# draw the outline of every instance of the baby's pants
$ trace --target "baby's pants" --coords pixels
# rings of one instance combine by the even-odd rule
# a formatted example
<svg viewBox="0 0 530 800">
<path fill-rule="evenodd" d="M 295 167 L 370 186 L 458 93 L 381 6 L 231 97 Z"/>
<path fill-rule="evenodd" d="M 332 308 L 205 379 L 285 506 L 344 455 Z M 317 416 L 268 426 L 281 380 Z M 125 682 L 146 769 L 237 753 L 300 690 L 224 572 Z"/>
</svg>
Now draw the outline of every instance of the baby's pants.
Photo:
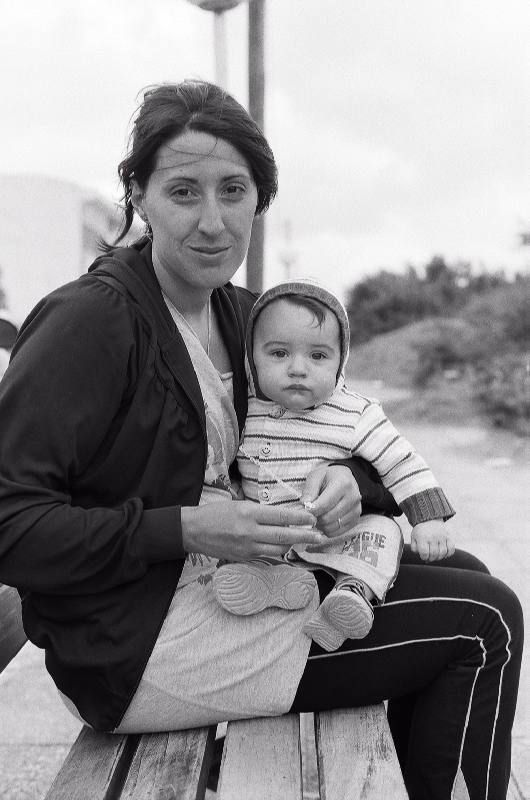
<svg viewBox="0 0 530 800">
<path fill-rule="evenodd" d="M 384 601 L 386 593 L 393 584 L 398 571 L 403 545 L 401 529 L 394 519 L 380 515 L 368 514 L 362 516 L 357 525 L 346 534 L 336 537 L 331 537 L 326 545 L 304 549 L 295 546 L 290 549 L 285 558 L 289 562 L 313 571 L 322 569 L 334 576 L 338 574 L 351 576 L 365 582 L 380 602 Z"/>
</svg>

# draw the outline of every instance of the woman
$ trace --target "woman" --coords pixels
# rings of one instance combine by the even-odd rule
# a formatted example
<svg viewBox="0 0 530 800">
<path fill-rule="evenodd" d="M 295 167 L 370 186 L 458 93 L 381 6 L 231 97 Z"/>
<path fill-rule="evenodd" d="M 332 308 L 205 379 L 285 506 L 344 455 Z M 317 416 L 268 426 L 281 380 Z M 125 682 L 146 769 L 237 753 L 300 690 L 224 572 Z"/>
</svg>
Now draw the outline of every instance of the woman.
<svg viewBox="0 0 530 800">
<path fill-rule="evenodd" d="M 210 578 L 217 559 L 246 560 L 259 555 L 282 555 L 293 543 L 318 543 L 322 534 L 303 528 L 314 519 L 306 512 L 230 500 L 228 476 L 245 416 L 244 327 L 254 296 L 228 283 L 246 255 L 254 215 L 265 211 L 277 188 L 274 158 L 259 129 L 233 99 L 217 87 L 200 81 L 148 90 L 136 118 L 130 152 L 119 168 L 125 191 L 125 222 L 120 239 L 129 231 L 135 211 L 145 222 L 149 236 L 126 248 L 110 249 L 85 276 L 45 297 L 25 322 L 1 387 L 0 580 L 20 588 L 27 637 L 46 650 L 46 665 L 70 708 L 95 728 L 129 732 L 185 727 L 239 717 L 365 704 L 392 697 L 390 713 L 410 797 L 448 800 L 461 770 L 472 798 L 505 798 L 509 773 L 509 736 L 514 714 L 521 649 L 521 611 L 515 596 L 463 553 L 435 568 L 405 562 L 385 605 L 377 609 L 373 631 L 363 641 L 346 641 L 337 653 L 324 653 L 302 634 L 303 625 L 318 603 L 317 591 L 307 607 L 295 612 L 272 608 L 252 618 L 228 615 L 212 599 Z M 332 536 L 353 526 L 360 504 L 398 513 L 387 493 L 354 462 L 317 469 L 307 478 L 305 497 L 314 502 L 319 531 Z M 325 576 L 319 577 L 320 594 L 330 591 Z"/>
</svg>

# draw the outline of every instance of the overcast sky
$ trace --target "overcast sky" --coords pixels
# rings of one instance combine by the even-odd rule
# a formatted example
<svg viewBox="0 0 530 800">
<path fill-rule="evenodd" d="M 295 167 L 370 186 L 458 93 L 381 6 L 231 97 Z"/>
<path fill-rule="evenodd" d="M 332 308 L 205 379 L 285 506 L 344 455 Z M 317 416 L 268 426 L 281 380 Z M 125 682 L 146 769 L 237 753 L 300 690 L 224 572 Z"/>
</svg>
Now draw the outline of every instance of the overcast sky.
<svg viewBox="0 0 530 800">
<path fill-rule="evenodd" d="M 281 254 L 286 222 L 292 227 L 292 245 L 297 257 L 294 273 L 324 278 L 338 292 L 381 267 L 401 271 L 406 264 L 422 265 L 434 254 L 470 261 L 477 268 L 530 271 L 530 248 L 520 248 L 518 234 L 530 224 L 530 2 L 520 0 L 267 0 L 266 61 L 266 131 L 280 168 L 280 193 L 267 218 L 267 283 L 282 277 Z M 74 181 L 118 200 L 116 165 L 123 156 L 130 119 L 143 86 L 195 76 L 214 81 L 213 18 L 184 0 L 28 0 L 18 3 L 0 0 L 0 72 L 2 76 L 0 173 L 36 172 Z M 226 15 L 229 58 L 228 88 L 242 103 L 247 104 L 247 9 L 245 3 Z"/>
</svg>

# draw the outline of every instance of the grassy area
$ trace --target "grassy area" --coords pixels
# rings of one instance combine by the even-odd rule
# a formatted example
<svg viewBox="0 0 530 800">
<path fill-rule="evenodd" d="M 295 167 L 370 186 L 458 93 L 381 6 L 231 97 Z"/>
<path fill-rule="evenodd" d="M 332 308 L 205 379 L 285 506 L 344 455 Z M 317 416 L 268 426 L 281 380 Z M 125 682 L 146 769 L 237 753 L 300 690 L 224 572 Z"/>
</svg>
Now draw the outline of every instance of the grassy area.
<svg viewBox="0 0 530 800">
<path fill-rule="evenodd" d="M 395 387 L 409 390 L 406 397 L 391 397 L 395 414 L 404 414 L 407 419 L 425 422 L 480 424 L 493 428 L 511 431 L 519 437 L 530 438 L 530 281 L 520 279 L 514 283 L 475 295 L 462 307 L 447 306 L 447 313 L 441 313 L 373 337 L 368 342 L 353 347 L 348 368 L 349 383 L 353 386 L 363 381 L 380 381 L 384 387 Z M 399 304 L 395 296 L 379 314 L 380 329 L 388 329 L 388 317 Z"/>
<path fill-rule="evenodd" d="M 362 380 L 381 380 L 390 386 L 409 388 L 413 387 L 414 375 L 418 366 L 418 353 L 415 346 L 417 342 L 422 340 L 430 331 L 433 325 L 432 320 L 423 320 L 409 325 L 392 332 L 376 336 L 368 342 L 351 348 L 347 373 L 351 383 L 356 378 Z"/>
<path fill-rule="evenodd" d="M 521 388 L 501 374 L 496 388 L 497 396 L 492 389 L 486 389 L 492 399 L 492 408 L 488 409 L 477 401 L 477 380 L 474 360 L 458 364 L 456 369 L 440 369 L 426 381 L 418 381 L 425 358 L 429 358 L 428 343 L 437 340 L 440 323 L 439 319 L 427 319 L 375 337 L 366 343 L 352 347 L 346 372 L 348 385 L 364 393 L 381 399 L 387 411 L 396 422 L 407 422 L 483 426 L 491 429 L 510 428 L 520 436 L 528 438 L 529 420 L 522 416 L 516 425 L 504 425 L 502 416 L 495 424 L 495 403 L 501 396 L 516 403 L 517 391 L 528 392 L 529 386 Z M 458 320 L 447 320 L 446 341 L 456 340 L 455 350 L 470 332 L 467 324 Z M 494 367 L 496 358 L 500 365 L 509 366 L 509 357 L 492 356 L 490 370 Z"/>
<path fill-rule="evenodd" d="M 468 375 L 445 374 L 432 380 L 427 387 L 419 389 L 415 384 L 415 376 L 418 370 L 419 356 L 416 344 L 430 336 L 435 323 L 431 320 L 424 320 L 389 333 L 377 336 L 367 343 L 352 348 L 346 372 L 348 385 L 370 395 L 381 397 L 386 409 L 396 421 L 439 423 L 444 424 L 485 424 L 473 402 L 471 382 Z M 392 387 L 408 391 L 395 393 L 388 389 Z M 376 382 L 381 382 L 381 391 Z"/>
</svg>

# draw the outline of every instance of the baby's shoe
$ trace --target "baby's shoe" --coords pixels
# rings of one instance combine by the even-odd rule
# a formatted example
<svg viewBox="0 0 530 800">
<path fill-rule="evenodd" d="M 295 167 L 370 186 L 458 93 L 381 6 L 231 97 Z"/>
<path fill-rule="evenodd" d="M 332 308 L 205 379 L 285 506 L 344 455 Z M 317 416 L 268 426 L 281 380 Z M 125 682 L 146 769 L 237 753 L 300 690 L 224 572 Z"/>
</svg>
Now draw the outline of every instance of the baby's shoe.
<svg viewBox="0 0 530 800">
<path fill-rule="evenodd" d="M 345 640 L 346 636 L 332 626 L 322 611 L 322 606 L 319 607 L 310 619 L 305 625 L 303 631 L 306 635 L 327 652 L 332 652 L 338 649 Z"/>
<path fill-rule="evenodd" d="M 274 565 L 264 562 L 254 561 L 243 563 L 228 563 L 218 568 L 214 574 L 212 584 L 214 593 L 220 605 L 226 610 L 235 615 L 252 615 L 271 607 L 293 610 L 303 608 L 308 605 L 316 590 L 316 582 L 312 573 L 303 569 L 285 564 Z"/>
<path fill-rule="evenodd" d="M 364 638 L 372 628 L 374 616 L 372 605 L 365 597 L 363 584 L 353 579 L 347 579 L 337 584 L 333 590 L 326 596 L 321 605 L 322 613 L 332 627 L 341 633 L 347 638 L 354 639 Z"/>
</svg>

